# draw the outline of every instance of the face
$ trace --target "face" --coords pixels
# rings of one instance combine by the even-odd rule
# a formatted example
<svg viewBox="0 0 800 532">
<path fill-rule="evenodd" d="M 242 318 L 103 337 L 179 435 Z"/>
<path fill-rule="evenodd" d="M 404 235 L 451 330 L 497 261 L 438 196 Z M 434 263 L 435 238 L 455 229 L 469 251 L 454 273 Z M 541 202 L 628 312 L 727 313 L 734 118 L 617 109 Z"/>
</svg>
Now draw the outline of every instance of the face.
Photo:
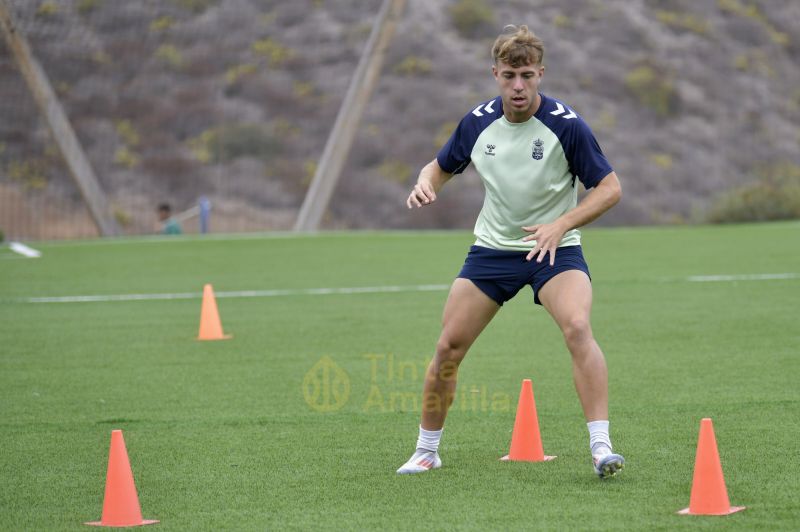
<svg viewBox="0 0 800 532">
<path fill-rule="evenodd" d="M 530 118 L 536 111 L 540 102 L 538 90 L 545 68 L 541 65 L 530 65 L 514 68 L 500 60 L 497 65 L 493 65 L 492 71 L 500 89 L 503 102 L 504 113 L 507 119 L 512 122 L 523 122 Z"/>
</svg>

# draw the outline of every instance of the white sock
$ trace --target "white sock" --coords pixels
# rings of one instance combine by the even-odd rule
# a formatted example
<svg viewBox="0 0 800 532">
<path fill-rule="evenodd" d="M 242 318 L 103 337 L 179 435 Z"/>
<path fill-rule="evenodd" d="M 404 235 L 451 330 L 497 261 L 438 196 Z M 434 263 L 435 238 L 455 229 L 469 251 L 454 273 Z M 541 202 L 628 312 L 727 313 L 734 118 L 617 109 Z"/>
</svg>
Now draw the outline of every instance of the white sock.
<svg viewBox="0 0 800 532">
<path fill-rule="evenodd" d="M 606 454 L 611 452 L 612 448 L 609 433 L 609 420 L 598 420 L 596 421 L 588 422 L 587 425 L 590 436 L 590 446 L 592 454 Z"/>
<path fill-rule="evenodd" d="M 437 430 L 436 431 L 423 429 L 420 424 L 418 438 L 416 448 L 419 449 L 432 452 L 438 452 L 438 449 L 443 429 Z"/>
</svg>

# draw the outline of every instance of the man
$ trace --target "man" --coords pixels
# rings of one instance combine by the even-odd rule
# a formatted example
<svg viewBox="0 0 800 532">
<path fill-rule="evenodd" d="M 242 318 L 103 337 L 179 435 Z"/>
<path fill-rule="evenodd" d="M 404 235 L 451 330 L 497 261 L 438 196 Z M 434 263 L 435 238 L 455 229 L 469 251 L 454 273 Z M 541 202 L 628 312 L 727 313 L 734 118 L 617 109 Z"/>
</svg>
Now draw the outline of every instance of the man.
<svg viewBox="0 0 800 532">
<path fill-rule="evenodd" d="M 502 95 L 481 104 L 467 114 L 435 159 L 423 168 L 407 201 L 408 209 L 433 205 L 442 186 L 455 174 L 462 172 L 470 162 L 474 163 L 487 191 L 475 228 L 476 242 L 471 248 L 459 276 L 452 285 L 443 314 L 442 331 L 425 378 L 421 421 L 416 451 L 397 473 L 418 473 L 441 467 L 438 447 L 448 409 L 455 395 L 458 367 L 471 345 L 504 303 L 526 285 L 532 286 L 535 301 L 548 311 L 562 331 L 572 357 L 574 381 L 590 434 L 590 449 L 595 473 L 602 478 L 612 477 L 625 465 L 623 456 L 613 453 L 609 435 L 607 370 L 603 354 L 593 336 L 590 321 L 592 291 L 588 268 L 581 252 L 579 228 L 597 218 L 617 203 L 622 195 L 619 181 L 588 127 L 573 110 L 561 102 L 538 92 L 544 72 L 542 41 L 524 26 L 508 26 L 494 43 L 492 72 Z M 576 178 L 591 191 L 578 205 Z"/>
<path fill-rule="evenodd" d="M 166 203 L 160 203 L 157 210 L 159 225 L 159 230 L 162 234 L 173 235 L 182 234 L 182 229 L 179 222 L 173 217 L 172 217 L 170 204 Z"/>
</svg>

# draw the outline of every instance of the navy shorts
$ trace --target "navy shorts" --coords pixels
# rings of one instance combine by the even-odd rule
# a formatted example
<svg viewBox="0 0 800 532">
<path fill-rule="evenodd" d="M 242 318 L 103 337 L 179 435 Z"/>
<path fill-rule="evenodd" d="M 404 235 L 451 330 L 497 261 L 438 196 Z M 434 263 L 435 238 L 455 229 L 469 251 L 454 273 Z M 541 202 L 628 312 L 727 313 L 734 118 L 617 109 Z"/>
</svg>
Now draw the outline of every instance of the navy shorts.
<svg viewBox="0 0 800 532">
<path fill-rule="evenodd" d="M 500 305 L 514 297 L 523 286 L 530 285 L 533 291 L 535 303 L 541 305 L 538 293 L 542 286 L 557 274 L 570 270 L 579 270 L 584 272 L 591 278 L 588 266 L 583 256 L 581 246 L 567 246 L 557 248 L 554 265 L 550 267 L 550 256 L 549 251 L 543 258 L 541 263 L 537 263 L 535 257 L 530 261 L 526 261 L 527 252 L 499 250 L 472 245 L 458 277 L 470 280 L 488 296 Z"/>
</svg>

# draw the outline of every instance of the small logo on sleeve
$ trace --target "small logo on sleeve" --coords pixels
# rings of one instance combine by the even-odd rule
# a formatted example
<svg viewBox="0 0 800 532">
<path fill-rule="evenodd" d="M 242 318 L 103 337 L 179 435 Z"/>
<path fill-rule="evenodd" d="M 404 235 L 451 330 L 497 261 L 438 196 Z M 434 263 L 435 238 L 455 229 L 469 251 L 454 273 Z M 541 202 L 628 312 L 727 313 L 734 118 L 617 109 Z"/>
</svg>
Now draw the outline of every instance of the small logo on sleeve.
<svg viewBox="0 0 800 532">
<path fill-rule="evenodd" d="M 486 147 L 485 155 L 494 156 L 497 154 L 493 152 L 496 148 L 496 145 L 491 144 L 487 144 Z"/>
<path fill-rule="evenodd" d="M 576 113 L 572 110 L 564 107 L 561 103 L 557 102 L 556 103 L 557 108 L 553 111 L 550 112 L 550 114 L 555 116 L 564 115 L 560 117 L 568 120 L 573 119 L 577 117 Z M 563 114 L 567 111 L 569 111 L 569 114 Z"/>
<path fill-rule="evenodd" d="M 482 104 L 475 108 L 472 112 L 473 115 L 477 117 L 481 117 L 484 116 L 483 110 L 486 113 L 491 114 L 495 112 L 494 108 L 493 110 L 494 99 L 486 104 Z"/>
<path fill-rule="evenodd" d="M 540 139 L 536 139 L 533 141 L 532 152 L 532 158 L 535 160 L 542 160 L 544 153 L 544 142 Z"/>
</svg>

